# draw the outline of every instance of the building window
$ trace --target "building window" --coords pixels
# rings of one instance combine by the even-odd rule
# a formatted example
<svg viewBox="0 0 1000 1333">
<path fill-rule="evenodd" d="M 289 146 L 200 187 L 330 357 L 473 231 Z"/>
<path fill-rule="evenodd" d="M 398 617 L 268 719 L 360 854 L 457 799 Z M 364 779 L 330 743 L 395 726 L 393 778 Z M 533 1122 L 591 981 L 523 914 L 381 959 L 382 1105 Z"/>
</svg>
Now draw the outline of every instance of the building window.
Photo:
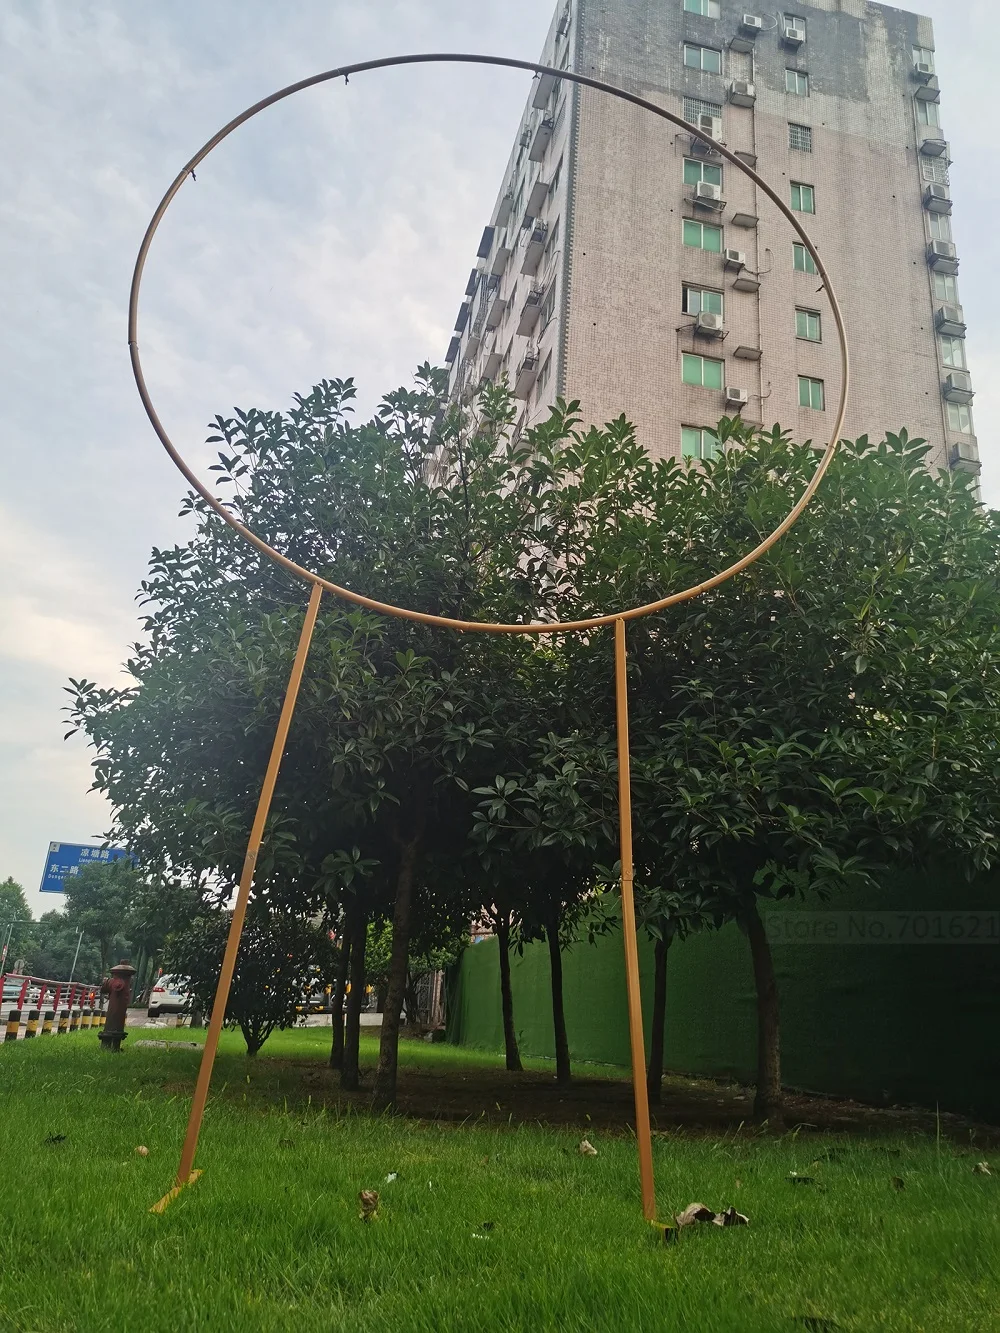
<svg viewBox="0 0 1000 1333">
<path fill-rule="evenodd" d="M 916 102 L 918 123 L 923 126 L 940 127 L 940 107 L 938 103 L 918 99 Z"/>
<path fill-rule="evenodd" d="M 719 440 L 716 434 L 711 429 L 682 426 L 681 433 L 681 454 L 683 458 L 705 460 L 710 460 L 718 457 L 720 450 Z"/>
<path fill-rule="evenodd" d="M 973 434 L 971 408 L 967 405 L 948 402 L 947 407 L 947 416 L 949 429 L 955 432 L 966 434 Z"/>
<path fill-rule="evenodd" d="M 965 344 L 964 339 L 942 335 L 939 340 L 941 348 L 942 359 L 945 366 L 951 369 L 966 370 L 966 363 Z"/>
<path fill-rule="evenodd" d="M 794 182 L 791 185 L 791 206 L 793 210 L 811 214 L 815 214 L 815 194 L 813 185 Z"/>
<path fill-rule="evenodd" d="M 711 48 L 687 43 L 683 44 L 683 62 L 686 67 L 716 74 L 721 73 L 721 51 Z"/>
<path fill-rule="evenodd" d="M 683 0 L 683 11 L 715 19 L 720 18 L 720 0 Z"/>
<path fill-rule="evenodd" d="M 929 228 L 931 240 L 952 241 L 951 219 L 949 215 L 938 213 L 929 213 Z"/>
<path fill-rule="evenodd" d="M 683 97 L 683 118 L 690 123 L 697 123 L 702 115 L 721 118 L 723 109 L 721 104 L 692 97 Z"/>
<path fill-rule="evenodd" d="M 791 123 L 789 123 L 789 145 L 791 149 L 807 152 L 812 152 L 812 127 Z"/>
<path fill-rule="evenodd" d="M 821 317 L 819 312 L 796 308 L 796 338 L 817 342 L 821 341 Z"/>
<path fill-rule="evenodd" d="M 793 267 L 795 271 L 813 274 L 818 272 L 815 262 L 804 243 L 793 243 Z"/>
<path fill-rule="evenodd" d="M 696 315 L 702 313 L 710 313 L 722 316 L 724 312 L 724 302 L 723 293 L 715 290 L 698 288 L 684 284 L 682 288 L 683 299 L 682 304 L 684 314 Z"/>
<path fill-rule="evenodd" d="M 561 173 L 563 165 L 563 158 L 561 158 L 553 174 L 549 187 L 549 197 L 552 198 L 558 190 L 561 178 Z"/>
<path fill-rule="evenodd" d="M 550 352 L 546 358 L 537 378 L 535 389 L 536 402 L 541 402 L 543 394 L 545 391 L 550 378 L 551 373 L 552 353 Z"/>
<path fill-rule="evenodd" d="M 804 39 L 806 32 L 806 19 L 796 14 L 786 12 L 783 15 L 783 27 L 787 28 L 791 26 L 798 27 L 802 33 Z"/>
<path fill-rule="evenodd" d="M 723 361 L 688 353 L 682 353 L 682 380 L 685 384 L 719 390 L 723 389 Z"/>
<path fill-rule="evenodd" d="M 957 284 L 957 277 L 936 272 L 933 275 L 933 285 L 934 295 L 937 300 L 953 304 L 958 304 L 959 300 Z"/>
<path fill-rule="evenodd" d="M 807 72 L 786 68 L 786 92 L 805 97 L 809 97 L 809 76 Z"/>
<path fill-rule="evenodd" d="M 693 248 L 697 248 L 714 253 L 721 253 L 723 247 L 722 243 L 723 237 L 722 228 L 714 225 L 685 218 L 683 222 L 683 245 Z"/>
<path fill-rule="evenodd" d="M 932 49 L 917 47 L 912 48 L 913 63 L 915 67 L 919 65 L 928 65 L 932 73 L 934 69 L 934 53 Z"/>
<path fill-rule="evenodd" d="M 825 409 L 825 398 L 824 381 L 804 376 L 798 376 L 799 392 L 799 406 L 821 411 Z"/>
<path fill-rule="evenodd" d="M 950 184 L 948 165 L 944 158 L 929 158 L 923 157 L 921 164 L 921 173 L 924 181 L 930 182 L 947 186 Z"/>
<path fill-rule="evenodd" d="M 684 159 L 683 180 L 685 185 L 695 185 L 702 182 L 722 187 L 722 166 L 694 159 Z"/>
<path fill-rule="evenodd" d="M 543 253 L 547 256 L 557 247 L 560 235 L 560 220 L 558 217 L 550 228 L 548 237 L 546 241 Z"/>
<path fill-rule="evenodd" d="M 557 284 L 554 280 L 551 285 L 541 309 L 540 316 L 541 328 L 543 332 L 553 318 L 556 298 L 556 290 Z"/>
</svg>

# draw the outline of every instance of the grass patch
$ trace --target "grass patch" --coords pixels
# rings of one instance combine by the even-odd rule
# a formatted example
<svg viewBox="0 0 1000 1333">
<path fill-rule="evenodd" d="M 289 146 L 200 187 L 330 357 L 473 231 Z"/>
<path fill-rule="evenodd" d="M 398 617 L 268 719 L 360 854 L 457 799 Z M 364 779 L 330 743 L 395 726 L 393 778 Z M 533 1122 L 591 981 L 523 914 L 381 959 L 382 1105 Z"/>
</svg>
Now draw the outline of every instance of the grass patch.
<svg viewBox="0 0 1000 1333">
<path fill-rule="evenodd" d="M 120 1058 L 105 1056 L 91 1034 L 0 1047 L 0 1110 L 4 1147 L 0 1186 L 0 1329 L 26 1333 L 97 1333 L 138 1325 L 149 1333 L 214 1330 L 413 1330 L 685 1330 L 727 1333 L 804 1329 L 956 1330 L 992 1327 L 1000 1317 L 1000 1177 L 973 1174 L 977 1152 L 923 1135 L 885 1137 L 663 1133 L 655 1147 L 660 1206 L 664 1216 L 697 1199 L 716 1209 L 733 1203 L 752 1220 L 749 1229 L 692 1228 L 666 1248 L 640 1218 L 634 1149 L 627 1135 L 589 1131 L 600 1155 L 579 1157 L 580 1127 L 471 1123 L 464 1125 L 370 1116 L 350 1106 L 322 1104 L 302 1080 L 312 1071 L 321 1080 L 329 1030 L 301 1030 L 274 1037 L 257 1063 L 244 1060 L 238 1037 L 225 1037 L 199 1155 L 204 1177 L 159 1218 L 146 1210 L 171 1185 L 199 1052 L 137 1048 L 134 1032 Z M 506 1081 L 493 1056 L 411 1042 L 400 1050 L 406 1068 L 448 1084 L 490 1076 L 501 1093 Z M 380 1191 L 379 1219 L 362 1223 L 356 1196 L 363 1189 Z M 813 1184 L 791 1184 L 792 1171 L 812 1176 Z M 184 1041 L 190 1032 L 147 1034 Z"/>
</svg>

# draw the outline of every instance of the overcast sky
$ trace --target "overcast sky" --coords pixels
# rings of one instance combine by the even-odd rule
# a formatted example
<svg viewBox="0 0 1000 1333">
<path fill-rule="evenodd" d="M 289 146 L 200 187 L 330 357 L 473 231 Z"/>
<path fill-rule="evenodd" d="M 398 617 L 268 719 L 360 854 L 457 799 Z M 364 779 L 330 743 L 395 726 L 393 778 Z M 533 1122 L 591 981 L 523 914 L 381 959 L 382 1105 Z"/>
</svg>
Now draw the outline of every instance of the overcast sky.
<svg viewBox="0 0 1000 1333">
<path fill-rule="evenodd" d="M 62 687 L 70 675 L 114 684 L 136 627 L 135 593 L 152 546 L 184 539 L 185 524 L 175 517 L 184 486 L 154 439 L 131 384 L 126 345 L 126 302 L 135 252 L 151 211 L 178 168 L 215 130 L 250 103 L 290 82 L 344 63 L 414 50 L 470 50 L 536 59 L 552 12 L 546 0 L 91 0 L 5 0 L 0 10 L 0 117 L 7 133 L 0 168 L 0 247 L 4 292 L 0 350 L 0 880 L 10 873 L 24 884 L 36 914 L 62 900 L 36 894 L 49 840 L 90 842 L 105 832 L 110 812 L 89 788 L 89 755 L 80 738 L 62 742 Z M 305 92 L 254 120 L 214 153 L 182 191 L 156 242 L 144 289 L 141 336 L 146 374 L 168 430 L 192 459 L 207 461 L 204 423 L 235 405 L 280 408 L 323 376 L 356 376 L 364 410 L 426 358 L 440 362 L 524 101 L 530 76 L 500 71 L 431 67 L 370 74 Z M 1000 389 L 988 389 L 987 370 L 1000 356 L 992 107 L 1000 22 L 993 0 L 930 0 L 921 7 L 935 19 L 944 126 L 954 153 L 955 226 L 987 501 L 1000 502 Z M 876 200 L 859 200 L 859 244 L 892 244 L 878 227 Z"/>
</svg>

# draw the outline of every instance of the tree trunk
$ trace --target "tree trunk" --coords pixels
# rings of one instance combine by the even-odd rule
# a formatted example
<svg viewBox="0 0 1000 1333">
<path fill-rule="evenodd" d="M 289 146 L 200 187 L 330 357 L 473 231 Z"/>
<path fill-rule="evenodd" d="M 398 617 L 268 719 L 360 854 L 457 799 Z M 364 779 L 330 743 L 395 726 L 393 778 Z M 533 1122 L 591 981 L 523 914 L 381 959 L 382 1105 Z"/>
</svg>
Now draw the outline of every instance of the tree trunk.
<svg viewBox="0 0 1000 1333">
<path fill-rule="evenodd" d="M 770 947 L 765 928 L 754 902 L 745 915 L 745 927 L 752 954 L 757 1000 L 757 1074 L 754 1119 L 758 1122 L 767 1121 L 772 1128 L 783 1129 L 783 1106 L 780 1061 L 780 1014 L 778 993 Z"/>
<path fill-rule="evenodd" d="M 349 918 L 350 928 L 350 991 L 347 997 L 344 1045 L 340 1084 L 342 1089 L 356 1092 L 360 1086 L 359 1052 L 360 1030 L 360 1016 L 364 1002 L 366 979 L 365 961 L 367 929 L 367 913 L 359 903 L 354 903 Z"/>
<path fill-rule="evenodd" d="M 344 1004 L 350 957 L 351 942 L 348 923 L 348 917 L 345 911 L 340 953 L 331 998 L 331 1013 L 332 1035 L 330 1066 L 334 1071 L 343 1069 L 345 1035 L 344 1030 Z"/>
<path fill-rule="evenodd" d="M 654 950 L 654 975 L 652 1016 L 649 1059 L 647 1070 L 647 1094 L 650 1104 L 659 1105 L 661 1100 L 661 1085 L 663 1073 L 665 1032 L 667 964 L 672 937 L 656 939 Z M 665 923 L 661 923 L 661 928 L 665 927 Z"/>
<path fill-rule="evenodd" d="M 499 950 L 500 990 L 506 1065 L 508 1071 L 521 1072 L 523 1067 L 521 1063 L 514 1024 L 510 960 L 510 917 L 505 911 L 497 917 L 497 931 Z"/>
<path fill-rule="evenodd" d="M 566 1030 L 563 997 L 562 971 L 558 924 L 558 916 L 545 927 L 549 950 L 557 1083 L 562 1086 L 568 1085 L 571 1079 L 570 1055 Z"/>
<path fill-rule="evenodd" d="M 399 1030 L 408 970 L 414 876 L 422 834 L 423 819 L 413 837 L 401 846 L 394 907 L 388 985 L 381 1031 L 379 1058 L 373 1093 L 373 1103 L 376 1109 L 393 1109 L 396 1103 Z"/>
</svg>

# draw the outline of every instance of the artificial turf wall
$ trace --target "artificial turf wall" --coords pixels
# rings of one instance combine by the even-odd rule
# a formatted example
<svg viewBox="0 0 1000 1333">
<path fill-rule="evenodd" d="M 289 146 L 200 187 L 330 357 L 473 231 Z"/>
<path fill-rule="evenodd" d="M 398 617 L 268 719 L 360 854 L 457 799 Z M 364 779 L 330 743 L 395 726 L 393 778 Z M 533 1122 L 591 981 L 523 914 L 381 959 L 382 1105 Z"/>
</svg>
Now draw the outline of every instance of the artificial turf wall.
<svg viewBox="0 0 1000 1333">
<path fill-rule="evenodd" d="M 834 944 L 774 942 L 773 952 L 781 999 L 783 1078 L 787 1085 L 877 1103 L 919 1104 L 1000 1119 L 1000 946 L 995 919 L 977 928 L 991 943 Z M 731 926 L 675 943 L 669 953 L 665 1063 L 668 1070 L 753 1081 L 755 1041 L 754 989 L 748 946 L 738 928 Z M 578 943 L 564 955 L 564 984 L 569 1042 L 574 1059 L 626 1065 L 629 1057 L 621 935 L 617 932 L 593 945 Z M 968 885 L 941 871 L 903 877 L 876 895 L 843 896 L 829 904 L 766 904 L 772 912 L 847 910 L 911 915 L 910 931 L 922 912 L 1000 912 L 1000 876 L 992 875 Z M 493 938 L 468 947 L 451 977 L 448 1000 L 448 1039 L 454 1042 L 491 1050 L 502 1050 L 497 943 Z M 524 1055 L 553 1055 L 548 961 L 545 946 L 533 945 L 512 960 L 515 1023 Z M 647 1034 L 649 1023 L 652 947 L 643 937 L 640 949 Z"/>
</svg>

